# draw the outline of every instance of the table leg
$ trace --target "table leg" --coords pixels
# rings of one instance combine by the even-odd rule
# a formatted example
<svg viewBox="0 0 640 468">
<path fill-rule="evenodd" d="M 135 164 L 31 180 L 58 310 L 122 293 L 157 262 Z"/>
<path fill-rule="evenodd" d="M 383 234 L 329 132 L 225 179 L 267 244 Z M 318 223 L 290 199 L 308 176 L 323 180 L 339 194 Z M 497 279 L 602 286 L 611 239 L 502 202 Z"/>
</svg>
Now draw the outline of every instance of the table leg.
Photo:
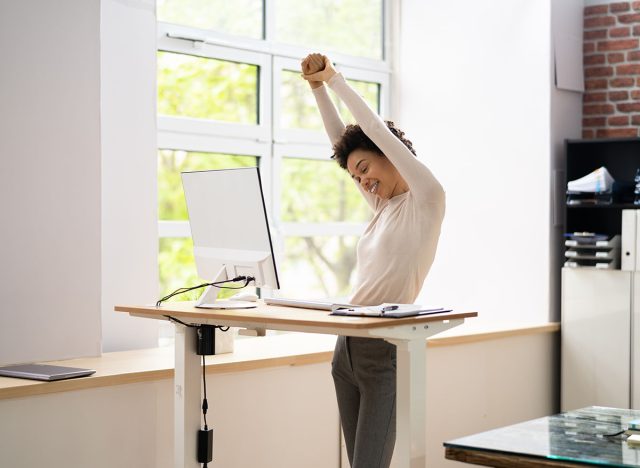
<svg viewBox="0 0 640 468">
<path fill-rule="evenodd" d="M 426 345 L 425 338 L 413 340 L 388 340 L 396 345 L 397 351 L 396 427 L 396 442 L 394 452 L 394 461 L 392 466 L 400 468 L 426 468 L 426 432 L 425 419 L 426 405 L 425 401 L 426 383 Z"/>
<path fill-rule="evenodd" d="M 200 428 L 201 372 L 201 356 L 196 354 L 196 329 L 175 324 L 175 370 L 174 383 L 175 387 L 174 404 L 174 468 L 197 468 L 201 466 L 197 461 L 197 433 Z"/>
</svg>

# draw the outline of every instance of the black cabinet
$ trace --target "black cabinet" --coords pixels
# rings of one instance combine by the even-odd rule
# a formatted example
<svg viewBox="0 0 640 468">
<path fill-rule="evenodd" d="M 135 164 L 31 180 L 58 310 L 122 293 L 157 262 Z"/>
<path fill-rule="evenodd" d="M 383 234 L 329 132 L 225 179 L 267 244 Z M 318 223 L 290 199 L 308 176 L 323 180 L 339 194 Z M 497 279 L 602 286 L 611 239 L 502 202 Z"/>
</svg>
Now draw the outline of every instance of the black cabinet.
<svg viewBox="0 0 640 468">
<path fill-rule="evenodd" d="M 613 203 L 609 205 L 565 205 L 565 232 L 580 232 L 584 231 L 615 235 L 621 233 L 621 221 L 623 209 L 640 207 L 633 204 L 634 194 L 634 177 L 640 166 L 640 138 L 625 138 L 623 139 L 576 140 L 566 140 L 566 165 L 565 172 L 567 181 L 578 179 L 601 167 L 605 166 L 616 182 L 616 189 L 614 195 Z"/>
</svg>

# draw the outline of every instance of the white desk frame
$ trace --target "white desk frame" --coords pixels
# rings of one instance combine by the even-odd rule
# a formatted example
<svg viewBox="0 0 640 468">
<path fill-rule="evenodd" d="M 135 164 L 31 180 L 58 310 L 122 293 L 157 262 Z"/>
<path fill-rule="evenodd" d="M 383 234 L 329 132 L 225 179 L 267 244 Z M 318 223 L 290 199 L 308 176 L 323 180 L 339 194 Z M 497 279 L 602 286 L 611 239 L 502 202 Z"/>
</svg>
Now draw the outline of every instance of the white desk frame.
<svg viewBox="0 0 640 468">
<path fill-rule="evenodd" d="M 409 325 L 389 320 L 389 327 L 360 329 L 342 328 L 337 323 L 335 328 L 319 327 L 311 325 L 290 325 L 255 323 L 222 319 L 198 319 L 197 323 L 253 329 L 264 329 L 378 338 L 384 339 L 397 347 L 396 441 L 393 460 L 400 468 L 426 468 L 425 444 L 426 436 L 426 406 L 425 402 L 426 382 L 426 338 L 462 324 L 464 319 L 441 320 Z M 197 461 L 197 433 L 201 426 L 201 356 L 196 354 L 196 329 L 175 324 L 175 413 L 174 432 L 175 468 L 201 468 Z M 129 313 L 133 316 L 158 319 L 157 315 L 138 313 Z M 186 322 L 193 322 L 188 319 L 182 319 Z"/>
</svg>

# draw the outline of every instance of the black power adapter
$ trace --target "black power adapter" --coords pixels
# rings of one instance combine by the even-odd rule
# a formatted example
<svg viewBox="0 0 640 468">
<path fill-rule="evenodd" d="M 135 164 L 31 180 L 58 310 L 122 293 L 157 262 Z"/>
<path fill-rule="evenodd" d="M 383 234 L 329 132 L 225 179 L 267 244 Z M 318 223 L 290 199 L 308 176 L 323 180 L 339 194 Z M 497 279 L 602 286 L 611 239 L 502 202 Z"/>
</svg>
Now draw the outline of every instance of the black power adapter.
<svg viewBox="0 0 640 468">
<path fill-rule="evenodd" d="M 197 455 L 198 463 L 209 463 L 212 461 L 213 443 L 213 429 L 203 430 L 202 429 L 198 431 Z"/>
<path fill-rule="evenodd" d="M 202 407 L 204 420 L 205 423 L 204 428 L 198 431 L 197 445 L 197 457 L 198 463 L 203 463 L 205 468 L 212 461 L 213 449 L 213 429 L 209 429 L 206 422 L 206 417 L 208 406 L 206 395 L 205 362 L 205 355 L 215 355 L 215 338 L 216 326 L 210 325 L 199 325 L 197 328 L 197 354 L 202 356 L 203 374 L 204 396 Z"/>
<path fill-rule="evenodd" d="M 198 355 L 215 355 L 215 333 L 216 327 L 212 325 L 199 325 L 197 329 L 197 349 L 196 351 Z"/>
</svg>

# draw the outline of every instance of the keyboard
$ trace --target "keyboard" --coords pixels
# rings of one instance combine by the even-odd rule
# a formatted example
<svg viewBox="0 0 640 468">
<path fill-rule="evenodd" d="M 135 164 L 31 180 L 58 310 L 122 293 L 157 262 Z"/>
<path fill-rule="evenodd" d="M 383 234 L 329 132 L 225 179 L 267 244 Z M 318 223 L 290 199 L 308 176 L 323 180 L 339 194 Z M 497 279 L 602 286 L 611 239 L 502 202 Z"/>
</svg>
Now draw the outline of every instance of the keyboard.
<svg viewBox="0 0 640 468">
<path fill-rule="evenodd" d="M 346 304 L 337 304 L 333 302 L 325 301 L 314 301 L 293 299 L 279 298 L 265 298 L 264 300 L 265 304 L 270 305 L 274 305 L 281 306 L 302 308 L 322 310 L 331 311 L 333 305 L 348 305 Z"/>
</svg>

